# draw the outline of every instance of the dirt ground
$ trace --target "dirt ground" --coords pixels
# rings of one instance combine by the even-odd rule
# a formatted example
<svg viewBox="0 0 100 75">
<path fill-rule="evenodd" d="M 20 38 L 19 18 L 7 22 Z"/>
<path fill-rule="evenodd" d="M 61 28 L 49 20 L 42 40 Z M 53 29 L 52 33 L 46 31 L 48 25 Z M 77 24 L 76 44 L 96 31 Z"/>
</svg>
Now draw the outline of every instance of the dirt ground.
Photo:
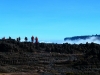
<svg viewBox="0 0 100 75">
<path fill-rule="evenodd" d="M 35 73 L 0 73 L 0 75 L 39 75 L 41 74 Z"/>
</svg>

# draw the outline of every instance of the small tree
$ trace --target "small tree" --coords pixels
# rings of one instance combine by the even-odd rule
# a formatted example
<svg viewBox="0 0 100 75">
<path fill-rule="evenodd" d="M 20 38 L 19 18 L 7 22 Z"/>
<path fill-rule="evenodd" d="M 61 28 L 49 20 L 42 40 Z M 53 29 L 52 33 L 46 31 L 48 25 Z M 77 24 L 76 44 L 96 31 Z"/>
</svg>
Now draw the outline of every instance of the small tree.
<svg viewBox="0 0 100 75">
<path fill-rule="evenodd" d="M 26 36 L 25 39 L 26 43 L 28 39 Z"/>
<path fill-rule="evenodd" d="M 17 42 L 19 41 L 18 37 L 17 40 L 16 38 Z"/>
<path fill-rule="evenodd" d="M 20 37 L 19 38 L 18 36 L 17 41 L 20 42 Z"/>
<path fill-rule="evenodd" d="M 35 38 L 35 43 L 38 43 L 38 37 Z"/>
<path fill-rule="evenodd" d="M 35 39 L 36 49 L 40 48 L 39 47 L 38 41 L 38 37 L 35 37 Z"/>
<path fill-rule="evenodd" d="M 34 41 L 34 36 L 32 36 L 31 38 L 32 44 Z"/>
<path fill-rule="evenodd" d="M 3 37 L 2 40 L 5 40 L 5 37 Z"/>
<path fill-rule="evenodd" d="M 11 37 L 9 35 L 9 40 L 11 40 Z"/>
<path fill-rule="evenodd" d="M 21 38 L 19 37 L 18 39 L 20 43 Z"/>
</svg>

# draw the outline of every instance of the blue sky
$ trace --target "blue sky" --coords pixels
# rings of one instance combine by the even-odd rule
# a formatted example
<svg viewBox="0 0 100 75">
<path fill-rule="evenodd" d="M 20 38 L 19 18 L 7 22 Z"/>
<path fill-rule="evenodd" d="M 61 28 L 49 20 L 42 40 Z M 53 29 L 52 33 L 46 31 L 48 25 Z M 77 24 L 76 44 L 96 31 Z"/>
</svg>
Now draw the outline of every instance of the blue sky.
<svg viewBox="0 0 100 75">
<path fill-rule="evenodd" d="M 57 40 L 62 39 L 62 40 L 66 37 L 68 37 L 78 35 L 85 35 L 100 34 L 100 0 L 0 0 L 0 38 L 4 36 L 7 37 L 11 36 L 11 37 L 15 38 L 20 36 L 20 37 L 24 38 L 26 35 L 29 39 L 33 34 L 33 36 L 37 36 L 40 40 Z"/>
</svg>

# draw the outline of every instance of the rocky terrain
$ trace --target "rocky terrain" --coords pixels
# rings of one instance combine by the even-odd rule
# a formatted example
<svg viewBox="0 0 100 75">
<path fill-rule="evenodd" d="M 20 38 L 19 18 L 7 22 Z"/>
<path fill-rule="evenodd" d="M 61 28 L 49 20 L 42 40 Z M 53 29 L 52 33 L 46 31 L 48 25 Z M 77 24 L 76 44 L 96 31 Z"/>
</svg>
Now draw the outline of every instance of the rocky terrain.
<svg viewBox="0 0 100 75">
<path fill-rule="evenodd" d="M 90 43 L 82 44 L 76 45 L 78 44 L 67 44 L 69 43 L 61 44 L 57 44 L 49 43 L 51 44 L 41 43 L 23 42 L 19 42 L 13 39 L 7 39 L 3 40 L 4 39 L 0 40 L 0 73 L 5 73 L 9 74 L 13 73 L 12 75 L 21 73 L 23 75 L 27 74 L 28 75 L 62 75 L 99 75 L 100 73 L 100 45 L 95 43 Z"/>
</svg>

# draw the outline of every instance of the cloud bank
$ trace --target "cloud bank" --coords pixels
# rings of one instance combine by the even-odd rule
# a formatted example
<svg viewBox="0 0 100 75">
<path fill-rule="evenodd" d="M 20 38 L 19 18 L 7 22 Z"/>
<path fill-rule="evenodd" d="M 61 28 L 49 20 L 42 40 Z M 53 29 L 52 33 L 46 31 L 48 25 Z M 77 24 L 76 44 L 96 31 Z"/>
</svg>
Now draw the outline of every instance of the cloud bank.
<svg viewBox="0 0 100 75">
<path fill-rule="evenodd" d="M 74 44 L 78 44 L 82 43 L 85 44 L 86 42 L 91 43 L 92 42 L 100 44 L 100 38 L 98 37 L 92 36 L 94 37 L 90 37 L 86 39 L 82 39 L 72 40 L 65 40 L 67 41 L 62 40 L 58 40 L 46 41 L 40 41 L 40 43 L 44 42 L 45 43 L 55 43 L 60 44 L 67 43 Z"/>
<path fill-rule="evenodd" d="M 78 39 L 73 41 L 69 40 L 67 40 L 63 43 L 69 42 L 67 43 L 75 44 L 73 43 L 78 44 L 82 43 L 85 44 L 86 42 L 91 43 L 92 42 L 100 44 L 100 39 L 97 38 L 99 37 L 91 37 L 84 40 L 85 39 Z"/>
</svg>

